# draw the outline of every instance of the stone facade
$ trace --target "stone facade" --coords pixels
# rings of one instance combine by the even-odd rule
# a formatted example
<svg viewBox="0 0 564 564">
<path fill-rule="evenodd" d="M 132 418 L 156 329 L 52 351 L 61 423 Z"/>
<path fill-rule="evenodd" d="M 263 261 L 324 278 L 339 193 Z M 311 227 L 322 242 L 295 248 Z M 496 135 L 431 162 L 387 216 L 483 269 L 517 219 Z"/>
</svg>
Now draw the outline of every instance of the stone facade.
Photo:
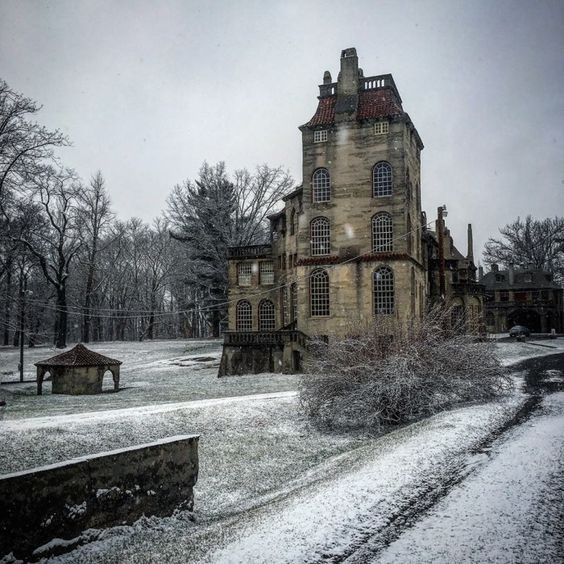
<svg viewBox="0 0 564 564">
<path fill-rule="evenodd" d="M 232 248 L 229 255 L 229 329 L 226 334 L 220 375 L 268 371 L 299 371 L 308 338 L 344 335 L 353 326 L 383 316 L 395 316 L 402 324 L 421 317 L 431 300 L 440 298 L 432 284 L 439 275 L 452 277 L 444 298 L 459 298 L 461 307 L 476 306 L 476 313 L 480 312 L 484 293 L 476 282 L 471 248 L 466 258 L 457 251 L 444 224 L 442 237 L 446 252 L 442 271 L 436 251 L 439 238 L 428 229 L 427 219 L 421 208 L 420 158 L 423 143 L 408 114 L 403 110 L 401 98 L 391 74 L 365 78 L 354 49 L 345 49 L 341 55 L 341 68 L 337 82 L 332 82 L 330 72 L 325 72 L 316 113 L 310 121 L 301 127 L 303 155 L 303 184 L 285 197 L 283 209 L 270 217 L 271 239 L 270 244 Z M 453 273 L 453 268 L 462 273 L 459 281 Z"/>
<path fill-rule="evenodd" d="M 484 275 L 480 281 L 486 287 L 485 321 L 488 332 L 497 333 L 507 332 L 515 325 L 524 325 L 532 332 L 537 333 L 549 333 L 553 330 L 558 333 L 564 332 L 564 291 L 554 280 L 552 274 L 538 269 L 514 269 L 500 270 L 497 265 L 492 265 L 491 271 Z"/>
</svg>

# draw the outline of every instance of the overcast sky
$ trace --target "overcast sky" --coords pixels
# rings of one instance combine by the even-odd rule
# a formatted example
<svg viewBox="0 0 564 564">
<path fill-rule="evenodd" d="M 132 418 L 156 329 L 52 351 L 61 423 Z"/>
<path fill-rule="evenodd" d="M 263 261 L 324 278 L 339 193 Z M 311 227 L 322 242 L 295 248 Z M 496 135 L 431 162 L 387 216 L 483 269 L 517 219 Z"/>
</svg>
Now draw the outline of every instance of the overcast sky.
<svg viewBox="0 0 564 564">
<path fill-rule="evenodd" d="M 202 162 L 226 161 L 229 170 L 265 163 L 289 169 L 298 185 L 301 181 L 301 135 L 296 127 L 308 121 L 316 110 L 318 89 L 325 69 L 336 78 L 342 48 L 356 47 L 365 76 L 392 72 L 404 103 L 425 144 L 422 159 L 422 204 L 432 218 L 443 202 L 449 208 L 448 222 L 462 251 L 465 247 L 467 222 L 473 223 L 477 250 L 501 226 L 526 213 L 539 217 L 564 215 L 564 1 L 378 1 L 144 1 L 52 1 L 0 0 L 0 75 L 14 88 L 44 104 L 39 120 L 50 127 L 63 129 L 74 145 L 64 152 L 64 161 L 86 179 L 99 168 L 104 173 L 116 212 L 124 219 L 137 215 L 149 222 L 166 207 L 166 198 L 174 184 L 195 176 Z"/>
</svg>

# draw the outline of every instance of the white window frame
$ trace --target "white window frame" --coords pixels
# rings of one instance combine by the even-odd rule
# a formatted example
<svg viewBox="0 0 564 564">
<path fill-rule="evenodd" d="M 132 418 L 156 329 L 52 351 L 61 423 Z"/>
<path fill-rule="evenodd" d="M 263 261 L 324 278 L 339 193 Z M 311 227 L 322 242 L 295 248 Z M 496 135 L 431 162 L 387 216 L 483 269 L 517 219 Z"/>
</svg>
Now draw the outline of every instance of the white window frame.
<svg viewBox="0 0 564 564">
<path fill-rule="evenodd" d="M 236 306 L 236 331 L 252 331 L 252 306 L 248 300 L 240 300 Z"/>
<path fill-rule="evenodd" d="M 249 262 L 240 262 L 237 267 L 237 275 L 238 285 L 241 286 L 247 287 L 252 285 L 252 273 L 253 263 Z"/>
<path fill-rule="evenodd" d="M 274 304 L 271 300 L 267 299 L 263 299 L 259 304 L 258 311 L 258 323 L 259 331 L 274 331 L 276 326 L 275 315 L 275 309 Z"/>
<path fill-rule="evenodd" d="M 328 169 L 324 168 L 320 168 L 315 170 L 312 176 L 312 201 L 316 203 L 330 202 L 331 198 L 331 178 Z"/>
<path fill-rule="evenodd" d="M 330 315 L 330 295 L 329 276 L 327 271 L 323 269 L 317 269 L 310 274 L 310 311 L 312 317 L 326 317 Z"/>
<path fill-rule="evenodd" d="M 386 212 L 381 212 L 373 216 L 372 221 L 372 251 L 376 253 L 389 252 L 393 252 L 393 220 L 391 215 Z"/>
<path fill-rule="evenodd" d="M 270 285 L 274 284 L 274 265 L 273 261 L 261 261 L 259 264 L 259 279 L 261 285 Z"/>
<path fill-rule="evenodd" d="M 395 307 L 395 287 L 393 270 L 389 267 L 382 267 L 377 269 L 373 273 L 373 291 L 374 313 L 376 315 L 390 315 L 394 313 Z"/>
<path fill-rule="evenodd" d="M 331 228 L 329 219 L 322 216 L 320 216 L 313 219 L 310 224 L 310 236 L 311 256 L 320 256 L 329 255 L 331 251 Z"/>
<path fill-rule="evenodd" d="M 314 143 L 319 143 L 326 142 L 328 138 L 328 130 L 317 130 L 315 131 L 314 132 L 314 138 L 313 136 Z"/>
<path fill-rule="evenodd" d="M 373 168 L 373 197 L 385 197 L 393 195 L 393 170 L 391 164 L 386 161 L 379 161 Z"/>
<path fill-rule="evenodd" d="M 379 121 L 374 124 L 374 131 L 375 135 L 387 135 L 389 132 L 389 122 L 387 121 Z"/>
</svg>

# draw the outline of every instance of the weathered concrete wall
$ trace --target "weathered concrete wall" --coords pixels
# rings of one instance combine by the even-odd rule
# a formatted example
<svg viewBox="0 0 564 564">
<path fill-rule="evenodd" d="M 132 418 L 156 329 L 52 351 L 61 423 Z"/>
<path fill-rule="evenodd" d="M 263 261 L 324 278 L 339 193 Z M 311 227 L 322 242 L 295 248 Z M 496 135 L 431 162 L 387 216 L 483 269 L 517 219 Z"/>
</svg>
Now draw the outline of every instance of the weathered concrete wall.
<svg viewBox="0 0 564 564">
<path fill-rule="evenodd" d="M 0 557 L 13 552 L 17 557 L 28 559 L 36 549 L 55 538 L 73 539 L 89 528 L 101 528 L 133 522 L 143 515 L 169 516 L 177 508 L 192 510 L 193 504 L 193 487 L 198 477 L 198 436 L 176 436 L 152 443 L 75 459 L 66 462 L 6 475 L 0 477 Z"/>
<path fill-rule="evenodd" d="M 264 373 L 289 373 L 293 372 L 290 362 L 285 362 L 284 347 L 277 345 L 264 345 L 234 346 L 224 345 L 218 377 L 233 375 L 255 374 Z"/>
</svg>

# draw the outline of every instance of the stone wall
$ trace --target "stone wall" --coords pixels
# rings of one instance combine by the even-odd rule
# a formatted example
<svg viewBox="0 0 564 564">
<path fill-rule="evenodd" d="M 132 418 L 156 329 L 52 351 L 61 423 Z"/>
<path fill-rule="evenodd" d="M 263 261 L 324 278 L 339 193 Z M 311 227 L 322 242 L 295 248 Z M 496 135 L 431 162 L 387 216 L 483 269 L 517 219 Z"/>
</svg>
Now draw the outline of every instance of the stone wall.
<svg viewBox="0 0 564 564">
<path fill-rule="evenodd" d="M 88 528 L 102 528 L 133 522 L 144 514 L 163 516 L 172 514 L 175 509 L 191 510 L 193 506 L 193 490 L 198 474 L 198 436 L 176 436 L 148 444 L 88 456 L 52 465 L 0 476 L 0 557 L 13 552 L 16 557 L 28 560 L 36 550 L 35 558 L 43 554 L 40 547 L 54 539 L 74 539 Z"/>
</svg>

